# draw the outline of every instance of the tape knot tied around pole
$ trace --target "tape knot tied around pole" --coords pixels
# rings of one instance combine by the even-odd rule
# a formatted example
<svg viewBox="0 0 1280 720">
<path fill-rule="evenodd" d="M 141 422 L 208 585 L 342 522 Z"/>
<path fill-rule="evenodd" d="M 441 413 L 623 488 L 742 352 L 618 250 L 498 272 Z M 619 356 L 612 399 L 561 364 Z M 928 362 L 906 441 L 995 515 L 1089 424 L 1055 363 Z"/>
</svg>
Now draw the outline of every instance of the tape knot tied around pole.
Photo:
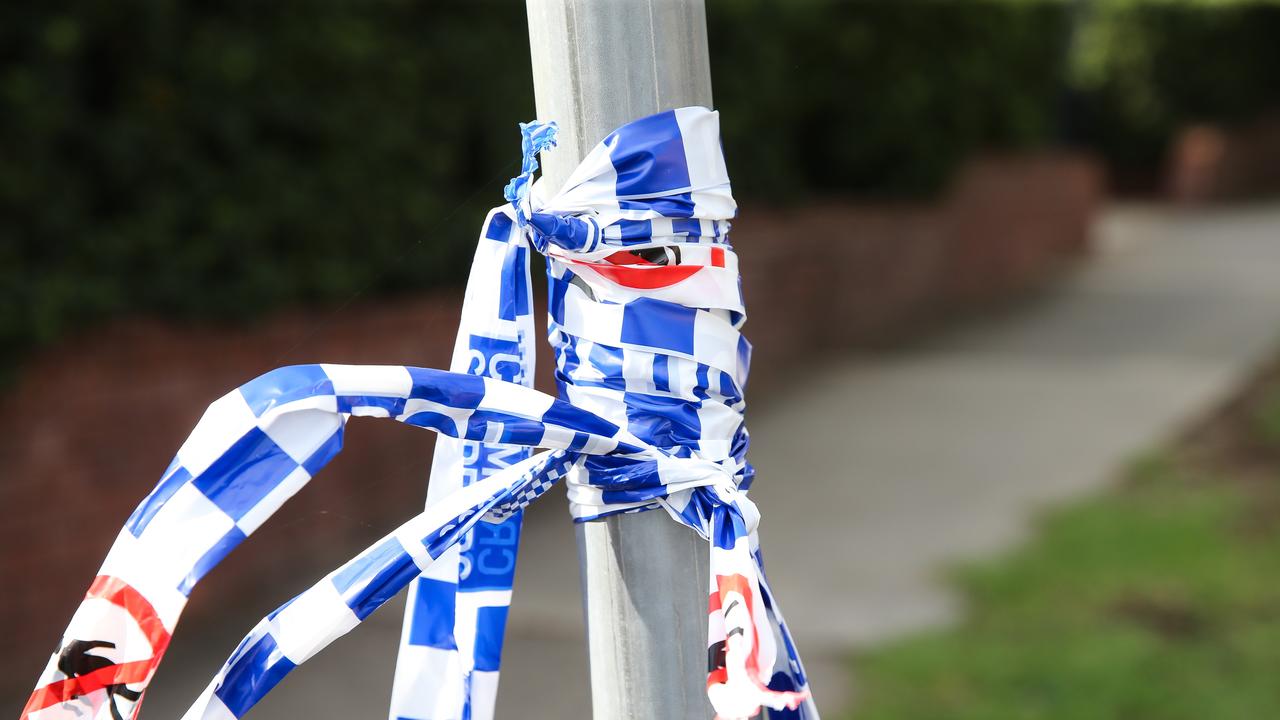
<svg viewBox="0 0 1280 720">
<path fill-rule="evenodd" d="M 189 720 L 241 719 L 283 677 L 408 586 L 409 599 L 392 696 L 391 716 L 416 720 L 491 719 L 523 507 L 564 480 L 575 522 L 659 508 L 709 541 L 707 695 L 723 720 L 751 717 L 763 707 L 772 718 L 818 718 L 799 656 L 765 576 L 757 531 L 761 515 L 747 494 L 755 473 L 746 459 L 749 438 L 743 416 L 751 347 L 739 331 L 746 317 L 729 229 L 736 208 L 720 147 L 718 114 L 693 106 L 641 118 L 619 128 L 590 151 L 562 187 L 552 193 L 535 180 L 538 153 L 555 145 L 554 123 L 522 124 L 522 171 L 503 192 L 509 203 L 491 211 L 481 229 L 449 371 L 403 366 L 298 365 L 271 371 L 213 402 L 154 489 L 129 518 L 102 566 L 95 588 L 79 607 L 22 715 L 32 720 L 133 718 L 190 592 L 203 576 L 316 474 L 342 448 L 345 426 L 354 417 L 385 418 L 438 433 L 425 509 L 253 627 L 185 716 Z M 557 398 L 533 390 L 535 329 L 529 263 L 534 250 L 547 256 L 548 335 L 556 357 Z"/>
</svg>

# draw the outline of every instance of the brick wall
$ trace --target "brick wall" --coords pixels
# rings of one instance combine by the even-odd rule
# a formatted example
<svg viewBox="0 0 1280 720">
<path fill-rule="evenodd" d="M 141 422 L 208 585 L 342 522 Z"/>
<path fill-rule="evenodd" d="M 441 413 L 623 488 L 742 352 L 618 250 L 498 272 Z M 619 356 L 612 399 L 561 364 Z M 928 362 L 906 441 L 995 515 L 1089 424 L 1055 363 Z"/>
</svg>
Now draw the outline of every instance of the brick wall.
<svg viewBox="0 0 1280 720">
<path fill-rule="evenodd" d="M 1272 196 L 1280 192 L 1280 113 L 1274 113 L 1242 126 L 1228 128 L 1210 125 L 1196 125 L 1184 129 L 1173 143 L 1168 164 L 1166 184 L 1170 197 L 1180 202 L 1191 204 L 1219 201 L 1237 201 Z"/>
<path fill-rule="evenodd" d="M 747 207 L 734 227 L 733 241 L 742 259 L 744 285 L 750 316 L 745 332 L 756 349 L 751 390 L 768 390 L 795 358 L 813 350 L 835 350 L 896 340 L 938 320 L 1007 297 L 1031 287 L 1087 252 L 1089 225 L 1102 198 L 1101 172 L 1093 161 L 1078 156 L 1048 155 L 1012 158 L 980 158 L 967 166 L 944 201 L 936 205 L 820 203 L 784 210 Z"/>
<path fill-rule="evenodd" d="M 459 308 L 458 296 L 448 294 L 358 303 L 336 312 L 284 313 L 249 328 L 196 327 L 133 319 L 98 328 L 32 357 L 0 404 L 0 514 L 0 615 L 8 619 L 3 675 L 17 693 L 31 685 L 125 518 L 152 486 L 209 401 L 273 366 L 301 362 L 384 363 L 446 367 Z M 1086 250 L 1088 224 L 1099 198 L 1099 178 L 1093 164 L 1077 157 L 982 159 L 966 170 L 944 202 L 936 205 L 865 205 L 832 201 L 785 209 L 748 205 L 734 229 L 751 316 L 745 331 L 757 348 L 751 389 L 754 397 L 784 384 L 784 370 L 812 352 L 850 347 L 891 338 L 954 310 L 1008 296 L 1039 281 Z M 325 471 L 209 576 L 194 595 L 188 614 L 222 613 L 253 599 L 269 608 L 357 552 L 421 506 L 434 435 L 376 419 L 351 422 L 345 450 Z M 543 343 L 539 383 L 548 388 L 550 362 Z"/>
</svg>

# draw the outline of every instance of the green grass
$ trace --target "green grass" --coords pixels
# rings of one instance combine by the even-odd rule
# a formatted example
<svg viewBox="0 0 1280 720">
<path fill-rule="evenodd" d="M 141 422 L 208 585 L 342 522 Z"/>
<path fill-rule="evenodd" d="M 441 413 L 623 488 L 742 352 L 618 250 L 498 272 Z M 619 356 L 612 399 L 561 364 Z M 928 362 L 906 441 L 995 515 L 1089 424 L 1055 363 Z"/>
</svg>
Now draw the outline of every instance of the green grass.
<svg viewBox="0 0 1280 720">
<path fill-rule="evenodd" d="M 963 570 L 957 577 L 972 606 L 960 627 L 910 638 L 854 660 L 856 699 L 852 716 L 858 720 L 1257 720 L 1280 718 L 1280 518 L 1259 516 L 1267 504 L 1255 484 L 1237 482 L 1164 455 L 1139 462 L 1122 488 L 1051 515 L 1033 543 L 1009 557 Z"/>
<path fill-rule="evenodd" d="M 1257 431 L 1264 441 L 1272 445 L 1280 445 L 1280 387 L 1274 387 L 1266 391 L 1258 404 L 1255 420 Z"/>
</svg>

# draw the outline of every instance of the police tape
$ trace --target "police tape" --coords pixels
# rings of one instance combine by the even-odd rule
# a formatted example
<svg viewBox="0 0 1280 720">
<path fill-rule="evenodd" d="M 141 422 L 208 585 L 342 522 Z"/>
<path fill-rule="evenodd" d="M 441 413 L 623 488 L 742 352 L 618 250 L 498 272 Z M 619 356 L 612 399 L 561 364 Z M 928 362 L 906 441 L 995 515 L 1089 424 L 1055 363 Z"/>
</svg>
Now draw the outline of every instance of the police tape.
<svg viewBox="0 0 1280 720">
<path fill-rule="evenodd" d="M 710 541 L 707 694 L 719 717 L 818 718 L 797 650 L 765 577 L 756 528 L 760 516 L 746 494 L 755 475 L 746 459 L 745 387 L 750 361 L 736 255 L 728 241 L 729 221 L 737 211 L 720 147 L 717 113 L 691 106 L 625 124 L 597 145 L 554 196 L 535 176 L 538 153 L 555 145 L 555 125 L 522 124 L 523 170 L 506 189 L 507 204 L 489 213 L 478 241 L 449 372 L 401 366 L 304 365 L 269 372 L 212 403 L 153 491 L 128 519 L 22 713 L 29 719 L 134 717 L 192 589 L 204 575 L 315 475 L 341 448 L 346 422 L 360 416 L 389 418 L 439 433 L 425 510 L 258 623 L 186 714 L 186 719 L 239 719 L 292 669 L 359 623 L 406 586 L 411 591 L 392 695 L 391 716 L 416 720 L 491 719 L 522 508 L 563 478 L 576 522 L 658 508 Z M 559 399 L 531 389 L 534 358 L 529 248 L 546 255 L 549 286 L 548 338 L 555 352 Z"/>
</svg>

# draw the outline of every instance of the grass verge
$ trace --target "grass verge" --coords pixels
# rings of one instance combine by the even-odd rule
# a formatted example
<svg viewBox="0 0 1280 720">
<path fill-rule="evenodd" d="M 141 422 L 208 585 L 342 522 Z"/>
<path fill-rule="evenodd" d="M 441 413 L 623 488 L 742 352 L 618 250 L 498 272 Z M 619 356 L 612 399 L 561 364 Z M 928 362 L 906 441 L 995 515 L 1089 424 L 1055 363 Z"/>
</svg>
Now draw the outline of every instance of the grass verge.
<svg viewBox="0 0 1280 720">
<path fill-rule="evenodd" d="M 858 720 L 1255 720 L 1280 717 L 1280 366 L 1279 362 L 1252 381 L 1237 397 L 1170 447 L 1137 462 L 1117 489 L 1050 514 L 1034 542 L 1009 556 L 960 570 L 956 576 L 971 605 L 969 614 L 961 626 L 904 640 L 854 659 L 857 695 L 852 716 Z"/>
</svg>

